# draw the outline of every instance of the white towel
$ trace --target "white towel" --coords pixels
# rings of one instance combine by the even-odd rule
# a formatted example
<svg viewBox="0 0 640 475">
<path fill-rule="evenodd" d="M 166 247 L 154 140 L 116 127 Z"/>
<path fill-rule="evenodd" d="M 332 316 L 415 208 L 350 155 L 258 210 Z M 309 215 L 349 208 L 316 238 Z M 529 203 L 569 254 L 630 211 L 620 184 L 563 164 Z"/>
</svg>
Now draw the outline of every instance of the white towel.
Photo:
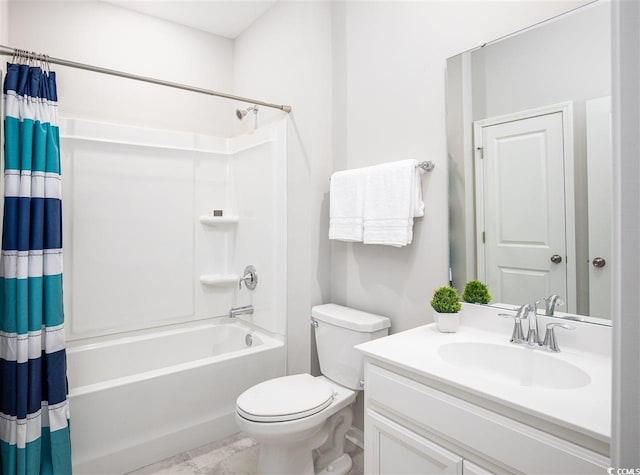
<svg viewBox="0 0 640 475">
<path fill-rule="evenodd" d="M 411 243 L 413 235 L 413 217 L 424 216 L 424 205 L 422 198 L 420 175 L 416 160 L 404 160 L 365 168 L 365 179 L 363 235 L 363 242 L 367 244 L 380 244 L 401 247 Z"/>
<path fill-rule="evenodd" d="M 365 181 L 362 169 L 339 171 L 332 175 L 330 186 L 330 210 L 329 239 L 353 242 L 361 242 L 363 235 L 364 187 Z"/>
</svg>

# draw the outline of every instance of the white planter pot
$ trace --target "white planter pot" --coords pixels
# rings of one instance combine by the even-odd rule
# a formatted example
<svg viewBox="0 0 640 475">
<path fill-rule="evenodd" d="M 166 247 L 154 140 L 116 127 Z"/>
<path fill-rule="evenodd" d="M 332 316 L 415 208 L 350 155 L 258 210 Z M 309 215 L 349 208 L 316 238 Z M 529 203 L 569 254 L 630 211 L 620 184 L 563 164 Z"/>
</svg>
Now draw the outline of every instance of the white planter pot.
<svg viewBox="0 0 640 475">
<path fill-rule="evenodd" d="M 453 333 L 457 332 L 459 325 L 460 318 L 459 317 L 459 313 L 439 313 L 434 310 L 434 319 L 436 322 L 437 327 L 440 332 L 449 333 Z"/>
</svg>

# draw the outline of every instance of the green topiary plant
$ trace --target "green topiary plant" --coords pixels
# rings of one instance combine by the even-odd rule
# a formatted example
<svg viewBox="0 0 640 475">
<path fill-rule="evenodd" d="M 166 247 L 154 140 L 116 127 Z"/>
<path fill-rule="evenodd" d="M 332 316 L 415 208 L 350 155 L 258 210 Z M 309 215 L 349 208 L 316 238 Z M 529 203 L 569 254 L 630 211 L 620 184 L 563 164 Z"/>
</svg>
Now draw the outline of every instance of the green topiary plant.
<svg viewBox="0 0 640 475">
<path fill-rule="evenodd" d="M 445 286 L 435 290 L 433 297 L 430 303 L 434 310 L 439 313 L 456 313 L 460 311 L 461 307 L 457 290 L 451 287 Z"/>
<path fill-rule="evenodd" d="M 486 304 L 490 302 L 491 298 L 487 285 L 482 282 L 478 280 L 473 280 L 468 282 L 465 286 L 464 291 L 462 297 L 465 302 L 472 303 L 477 303 Z"/>
</svg>

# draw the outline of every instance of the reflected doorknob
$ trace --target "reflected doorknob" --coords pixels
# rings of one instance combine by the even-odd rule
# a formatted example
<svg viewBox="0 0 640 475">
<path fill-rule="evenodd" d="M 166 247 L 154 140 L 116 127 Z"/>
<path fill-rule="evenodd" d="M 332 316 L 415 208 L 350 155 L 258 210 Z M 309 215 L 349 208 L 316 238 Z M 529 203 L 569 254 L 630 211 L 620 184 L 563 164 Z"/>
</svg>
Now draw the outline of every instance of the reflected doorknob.
<svg viewBox="0 0 640 475">
<path fill-rule="evenodd" d="M 562 262 L 562 258 L 560 255 L 556 254 L 553 254 L 550 259 L 553 263 L 557 264 Z"/>
<path fill-rule="evenodd" d="M 592 262 L 593 266 L 600 268 L 604 267 L 606 265 L 606 261 L 605 259 L 600 257 L 596 257 Z"/>
</svg>

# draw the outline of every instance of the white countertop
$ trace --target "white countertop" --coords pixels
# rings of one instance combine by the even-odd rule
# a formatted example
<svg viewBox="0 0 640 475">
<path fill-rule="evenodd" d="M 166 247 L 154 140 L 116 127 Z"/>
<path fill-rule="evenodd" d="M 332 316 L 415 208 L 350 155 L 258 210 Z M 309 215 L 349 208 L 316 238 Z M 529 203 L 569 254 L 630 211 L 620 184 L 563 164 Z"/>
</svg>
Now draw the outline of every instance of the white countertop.
<svg viewBox="0 0 640 475">
<path fill-rule="evenodd" d="M 551 389 L 534 386 L 523 386 L 487 376 L 481 372 L 449 363 L 439 356 L 438 349 L 445 344 L 457 342 L 476 342 L 508 346 L 520 351 L 543 351 L 531 349 L 509 343 L 512 324 L 504 332 L 505 324 L 500 322 L 500 332 L 462 324 L 457 333 L 440 333 L 433 323 L 356 346 L 367 358 L 384 362 L 431 380 L 435 380 L 473 395 L 498 403 L 516 411 L 532 415 L 583 434 L 606 443 L 610 442 L 611 426 L 611 356 L 606 354 L 585 351 L 584 345 L 563 346 L 563 335 L 557 335 L 562 352 L 558 353 L 542 352 L 552 358 L 558 358 L 581 368 L 590 375 L 591 381 L 582 387 L 567 389 Z M 465 305 L 466 321 L 471 323 L 477 316 L 470 317 L 469 310 L 474 308 Z M 578 337 L 581 327 L 571 333 L 574 342 Z M 497 311 L 481 310 L 492 317 Z M 611 332 L 603 329 L 603 339 Z M 526 333 L 527 322 L 522 322 Z M 594 330 L 587 328 L 586 333 Z"/>
</svg>

